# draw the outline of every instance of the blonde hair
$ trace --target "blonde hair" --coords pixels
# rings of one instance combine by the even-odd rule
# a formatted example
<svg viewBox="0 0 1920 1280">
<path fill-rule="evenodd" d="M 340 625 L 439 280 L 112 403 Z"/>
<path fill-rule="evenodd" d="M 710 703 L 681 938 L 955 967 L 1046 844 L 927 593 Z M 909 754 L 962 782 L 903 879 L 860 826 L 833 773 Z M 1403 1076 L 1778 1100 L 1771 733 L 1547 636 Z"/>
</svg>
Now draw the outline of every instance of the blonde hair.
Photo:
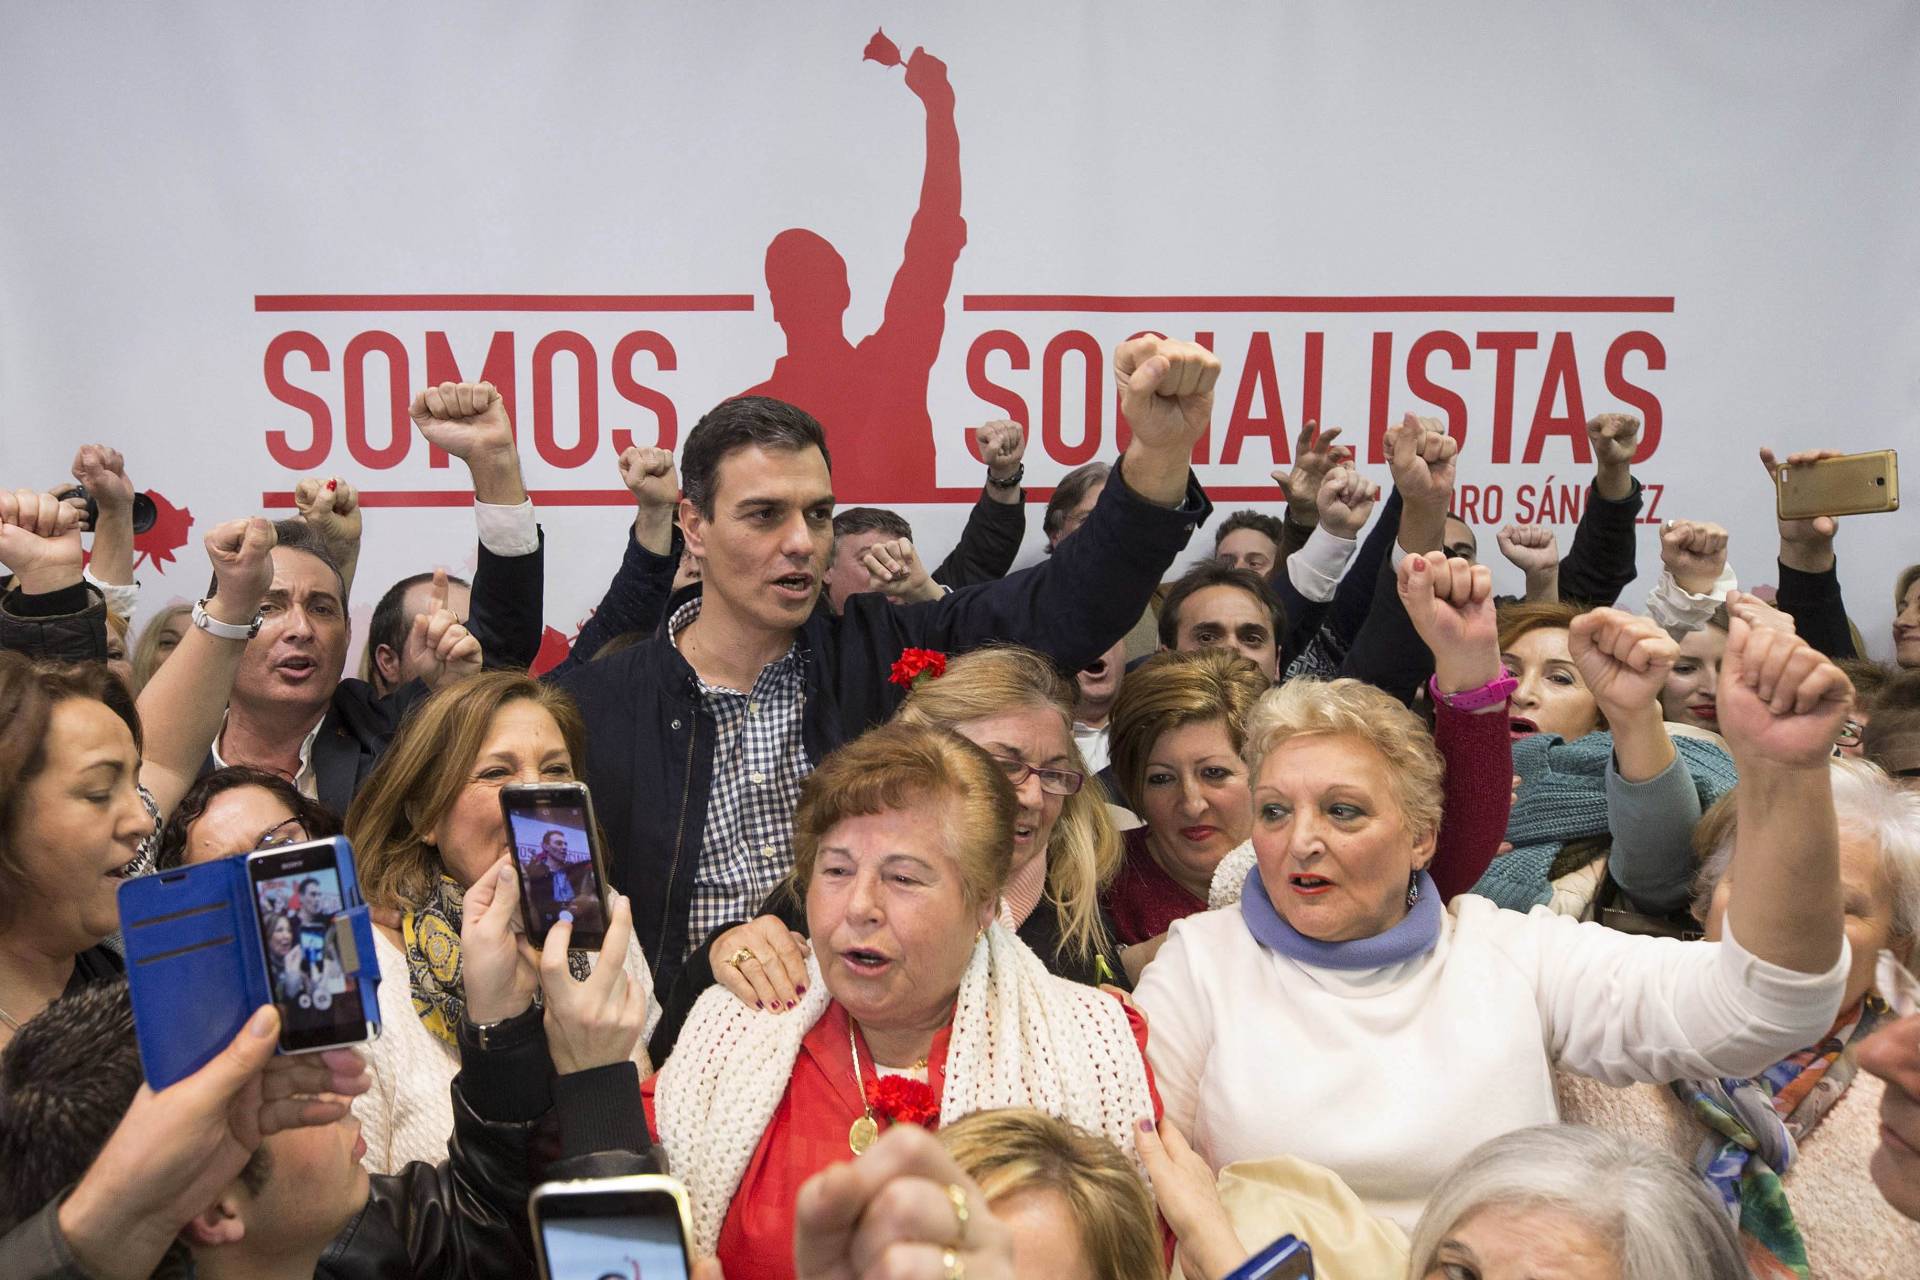
<svg viewBox="0 0 1920 1280">
<path fill-rule="evenodd" d="M 439 689 L 409 712 L 392 742 L 354 798 L 345 817 L 345 832 L 353 847 L 363 896 L 374 907 L 404 911 L 425 906 L 445 870 L 439 851 L 431 842 L 432 834 L 465 789 L 497 712 L 510 703 L 524 700 L 536 703 L 554 718 L 576 769 L 584 762 L 585 729 L 577 707 L 567 694 L 517 671 L 494 671 L 475 674 Z"/>
<path fill-rule="evenodd" d="M 909 808 L 917 801 L 938 807 L 939 813 L 927 815 L 928 825 L 945 833 L 949 852 L 960 868 L 963 894 L 970 909 L 997 898 L 1010 870 L 1012 834 L 1020 805 L 1004 772 L 981 748 L 951 732 L 895 722 L 877 727 L 831 753 L 804 782 L 794 820 L 794 884 L 803 895 L 814 873 L 820 841 L 844 819 Z"/>
<path fill-rule="evenodd" d="M 1051 1191 L 1063 1197 L 1078 1228 L 1080 1245 L 1089 1273 L 1105 1280 L 1165 1280 L 1155 1206 L 1133 1165 L 1113 1143 L 1062 1120 L 1032 1109 L 1010 1108 L 978 1112 L 941 1127 L 935 1135 L 960 1167 L 978 1186 L 989 1203 L 1022 1193 Z"/>
<path fill-rule="evenodd" d="M 1196 652 L 1159 652 L 1126 674 L 1111 713 L 1110 738 L 1113 769 L 1124 795 L 1136 812 L 1140 812 L 1149 760 L 1156 743 L 1166 732 L 1193 724 L 1221 722 L 1235 754 L 1244 749 L 1248 716 L 1271 682 L 1253 662 L 1227 649 L 1209 649 Z"/>
<path fill-rule="evenodd" d="M 1031 708 L 1048 710 L 1059 716 L 1066 738 L 1071 768 L 1085 776 L 1086 785 L 1065 800 L 1047 847 L 1047 894 L 1059 913 L 1063 949 L 1083 961 L 1103 951 L 1108 941 L 1098 901 L 1102 889 L 1117 873 L 1123 856 L 1119 837 L 1097 781 L 1091 777 L 1072 737 L 1073 688 L 1048 659 L 1029 649 L 1006 646 L 978 649 L 951 659 L 943 676 L 922 680 L 895 715 L 896 722 L 952 730 L 961 724 Z"/>
<path fill-rule="evenodd" d="M 143 689 L 161 663 L 159 646 L 163 633 L 170 622 L 191 612 L 191 605 L 177 601 L 162 608 L 151 618 L 140 632 L 132 653 L 132 668 L 133 686 L 136 693 Z"/>
<path fill-rule="evenodd" d="M 1444 762 L 1425 723 L 1398 700 L 1372 685 L 1350 678 L 1323 681 L 1297 678 L 1275 687 L 1260 699 L 1249 718 L 1244 755 L 1256 780 L 1265 757 L 1285 742 L 1299 736 L 1346 736 L 1359 738 L 1384 757 L 1393 799 L 1416 841 L 1438 831 L 1443 811 Z"/>
</svg>

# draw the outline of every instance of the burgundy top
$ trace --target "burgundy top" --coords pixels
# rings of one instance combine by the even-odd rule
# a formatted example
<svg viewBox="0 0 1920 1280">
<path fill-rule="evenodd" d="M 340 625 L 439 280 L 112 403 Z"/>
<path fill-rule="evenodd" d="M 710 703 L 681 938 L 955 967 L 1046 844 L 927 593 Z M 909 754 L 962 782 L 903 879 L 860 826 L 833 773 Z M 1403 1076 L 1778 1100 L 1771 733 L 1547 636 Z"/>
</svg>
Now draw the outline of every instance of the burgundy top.
<svg viewBox="0 0 1920 1280">
<path fill-rule="evenodd" d="M 1207 910 L 1207 902 L 1190 894 L 1159 866 L 1147 848 L 1147 828 L 1141 827 L 1123 832 L 1124 858 L 1120 869 L 1104 897 L 1116 939 L 1122 946 L 1146 942 L 1166 932 L 1173 921 Z"/>
<path fill-rule="evenodd" d="M 1434 737 L 1445 764 L 1443 818 L 1430 871 L 1444 903 L 1469 890 L 1480 880 L 1505 838 L 1512 800 L 1512 755 L 1509 717 L 1492 710 L 1482 713 L 1461 712 L 1441 703 L 1435 709 Z M 1103 898 L 1119 944 L 1139 944 L 1165 933 L 1173 921 L 1207 910 L 1207 903 L 1191 895 L 1156 863 L 1147 849 L 1147 828 L 1141 827 L 1123 832 L 1124 857 L 1121 868 Z"/>
</svg>

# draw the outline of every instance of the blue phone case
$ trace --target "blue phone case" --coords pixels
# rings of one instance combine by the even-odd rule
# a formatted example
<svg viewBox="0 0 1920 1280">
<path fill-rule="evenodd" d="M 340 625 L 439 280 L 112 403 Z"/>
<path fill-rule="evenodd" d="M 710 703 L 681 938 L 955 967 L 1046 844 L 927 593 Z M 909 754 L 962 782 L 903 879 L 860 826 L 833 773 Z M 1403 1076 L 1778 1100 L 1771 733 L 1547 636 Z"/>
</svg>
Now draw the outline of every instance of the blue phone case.
<svg viewBox="0 0 1920 1280">
<path fill-rule="evenodd" d="M 1315 1273 L 1311 1250 L 1307 1243 L 1289 1234 L 1282 1236 L 1254 1255 L 1228 1276 L 1225 1280 L 1313 1280 Z"/>
<path fill-rule="evenodd" d="M 118 904 L 138 1042 L 147 1082 L 158 1091 L 193 1073 L 224 1049 L 258 1008 L 273 1001 L 244 854 L 128 880 L 118 890 Z M 350 846 L 342 836 L 322 842 L 334 847 L 344 908 L 337 919 L 351 927 L 340 932 L 342 968 L 357 981 L 367 1021 L 379 1028 L 377 988 L 380 977 L 370 917 L 359 895 Z"/>
</svg>

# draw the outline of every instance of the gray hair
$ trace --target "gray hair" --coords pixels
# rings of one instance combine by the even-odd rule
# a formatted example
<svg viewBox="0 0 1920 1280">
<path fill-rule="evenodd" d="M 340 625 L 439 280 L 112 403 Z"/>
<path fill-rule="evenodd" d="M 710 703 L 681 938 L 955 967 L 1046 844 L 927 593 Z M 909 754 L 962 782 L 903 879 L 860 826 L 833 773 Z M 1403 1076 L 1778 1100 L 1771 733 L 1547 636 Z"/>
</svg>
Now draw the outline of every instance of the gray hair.
<svg viewBox="0 0 1920 1280">
<path fill-rule="evenodd" d="M 1546 1125 L 1514 1131 L 1476 1147 L 1440 1182 L 1412 1234 L 1409 1277 L 1421 1277 L 1431 1272 L 1441 1243 L 1456 1226 L 1476 1212 L 1493 1206 L 1549 1208 L 1583 1221 L 1612 1246 L 1623 1280 L 1751 1280 L 1731 1219 L 1704 1181 L 1676 1158 L 1628 1138 L 1582 1125 Z"/>
<path fill-rule="evenodd" d="M 1840 830 L 1873 839 L 1879 848 L 1882 866 L 1893 894 L 1893 936 L 1903 938 L 1920 933 L 1920 793 L 1901 787 L 1878 766 L 1862 759 L 1835 757 L 1829 762 L 1834 805 Z M 1738 823 L 1730 819 L 1712 826 L 1713 843 L 1702 852 L 1702 863 L 1694 879 L 1692 905 L 1695 916 L 1704 922 L 1714 894 L 1731 866 Z M 1719 803 L 1732 806 L 1738 786 Z"/>
</svg>

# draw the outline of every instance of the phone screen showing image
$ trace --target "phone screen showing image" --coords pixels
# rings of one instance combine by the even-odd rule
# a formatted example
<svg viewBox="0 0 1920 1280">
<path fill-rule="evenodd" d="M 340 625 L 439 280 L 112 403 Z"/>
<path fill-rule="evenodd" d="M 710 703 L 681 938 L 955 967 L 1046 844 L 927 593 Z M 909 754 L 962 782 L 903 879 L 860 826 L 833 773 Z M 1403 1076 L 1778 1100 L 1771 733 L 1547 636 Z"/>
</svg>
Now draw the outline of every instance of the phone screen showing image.
<svg viewBox="0 0 1920 1280">
<path fill-rule="evenodd" d="M 270 992 L 282 1018 L 280 1048 L 288 1053 L 366 1041 L 367 1023 L 357 981 L 346 972 L 341 955 L 337 918 L 346 905 L 335 853 L 329 842 L 254 855 L 248 859 L 248 872 Z"/>
<path fill-rule="evenodd" d="M 689 1269 L 677 1218 L 662 1216 L 548 1217 L 542 1224 L 542 1241 L 549 1280 L 687 1280 Z"/>
<path fill-rule="evenodd" d="M 520 879 L 526 933 L 535 946 L 543 945 L 549 929 L 563 919 L 572 923 L 571 948 L 597 950 L 606 930 L 606 910 L 590 836 L 591 821 L 584 788 L 542 788 L 526 793 L 503 792 L 503 802 Z"/>
</svg>

